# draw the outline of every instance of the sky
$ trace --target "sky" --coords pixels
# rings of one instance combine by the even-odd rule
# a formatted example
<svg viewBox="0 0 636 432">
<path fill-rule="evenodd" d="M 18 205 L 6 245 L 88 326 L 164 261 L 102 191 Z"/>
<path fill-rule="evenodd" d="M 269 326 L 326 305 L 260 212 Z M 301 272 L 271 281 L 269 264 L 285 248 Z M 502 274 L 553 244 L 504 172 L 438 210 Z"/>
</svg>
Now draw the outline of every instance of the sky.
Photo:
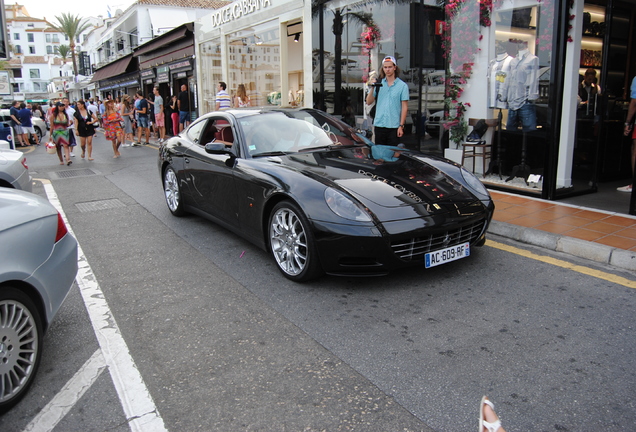
<svg viewBox="0 0 636 432">
<path fill-rule="evenodd" d="M 125 11 L 135 0 L 109 0 L 105 1 L 81 0 L 66 0 L 57 2 L 52 0 L 18 0 L 17 2 L 25 7 L 31 17 L 40 18 L 45 18 L 52 23 L 56 23 L 55 16 L 65 12 L 74 15 L 78 15 L 82 18 L 99 15 L 108 16 L 108 11 L 107 7 L 110 6 L 112 16 L 119 9 Z M 13 0 L 5 0 L 5 5 L 12 4 Z"/>
</svg>

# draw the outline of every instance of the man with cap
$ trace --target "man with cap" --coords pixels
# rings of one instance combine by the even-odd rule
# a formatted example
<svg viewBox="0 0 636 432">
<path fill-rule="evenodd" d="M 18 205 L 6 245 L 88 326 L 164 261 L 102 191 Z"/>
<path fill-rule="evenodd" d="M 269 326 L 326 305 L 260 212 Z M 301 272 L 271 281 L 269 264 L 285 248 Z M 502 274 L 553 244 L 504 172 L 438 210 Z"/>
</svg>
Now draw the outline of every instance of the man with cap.
<svg viewBox="0 0 636 432">
<path fill-rule="evenodd" d="M 376 144 L 396 146 L 400 143 L 400 139 L 404 134 L 404 126 L 408 110 L 409 90 L 407 84 L 399 78 L 400 69 L 398 68 L 396 60 L 393 56 L 386 56 L 383 60 L 382 69 L 380 73 L 381 87 L 376 86 L 367 96 L 366 102 L 369 106 L 376 100 L 376 111 L 373 123 L 375 127 L 374 134 Z M 375 84 L 375 79 L 371 79 L 371 84 Z"/>
</svg>

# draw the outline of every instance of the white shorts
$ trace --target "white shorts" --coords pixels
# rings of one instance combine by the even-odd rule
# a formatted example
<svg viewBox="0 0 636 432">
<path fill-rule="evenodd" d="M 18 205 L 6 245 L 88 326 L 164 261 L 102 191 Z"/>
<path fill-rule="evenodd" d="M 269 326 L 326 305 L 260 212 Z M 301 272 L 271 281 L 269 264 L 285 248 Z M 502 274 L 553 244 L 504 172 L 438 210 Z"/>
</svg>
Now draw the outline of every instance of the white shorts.
<svg viewBox="0 0 636 432">
<path fill-rule="evenodd" d="M 22 134 L 28 134 L 26 133 L 35 134 L 35 130 L 33 126 L 29 127 L 23 126 L 21 126 L 22 132 Z"/>
</svg>

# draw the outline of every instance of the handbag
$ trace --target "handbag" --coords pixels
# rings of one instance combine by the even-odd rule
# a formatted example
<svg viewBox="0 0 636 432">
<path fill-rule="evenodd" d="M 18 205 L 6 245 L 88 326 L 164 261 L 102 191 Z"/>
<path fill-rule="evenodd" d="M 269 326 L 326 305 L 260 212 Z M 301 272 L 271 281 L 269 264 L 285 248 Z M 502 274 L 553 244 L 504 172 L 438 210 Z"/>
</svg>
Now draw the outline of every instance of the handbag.
<svg viewBox="0 0 636 432">
<path fill-rule="evenodd" d="M 46 143 L 46 150 L 48 154 L 55 154 L 57 153 L 56 144 L 50 141 Z"/>
<path fill-rule="evenodd" d="M 378 89 L 377 94 L 375 99 L 376 99 L 374 106 L 371 109 L 369 113 L 369 114 L 371 118 L 375 118 L 377 104 L 378 104 L 381 87 L 378 87 Z"/>
</svg>

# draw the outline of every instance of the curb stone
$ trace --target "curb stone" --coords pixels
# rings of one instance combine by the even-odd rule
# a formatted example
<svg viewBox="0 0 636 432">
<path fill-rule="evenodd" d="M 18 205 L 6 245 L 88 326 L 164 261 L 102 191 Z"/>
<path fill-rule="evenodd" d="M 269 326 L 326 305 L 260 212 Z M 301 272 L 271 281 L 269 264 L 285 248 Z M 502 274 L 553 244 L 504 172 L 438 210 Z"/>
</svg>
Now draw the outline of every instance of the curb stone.
<svg viewBox="0 0 636 432">
<path fill-rule="evenodd" d="M 524 243 L 567 254 L 605 264 L 611 265 L 618 268 L 631 271 L 636 271 L 636 252 L 624 250 L 596 243 L 547 232 L 531 228 L 522 227 L 503 222 L 495 221 L 491 221 L 488 232 L 504 237 Z"/>
</svg>

